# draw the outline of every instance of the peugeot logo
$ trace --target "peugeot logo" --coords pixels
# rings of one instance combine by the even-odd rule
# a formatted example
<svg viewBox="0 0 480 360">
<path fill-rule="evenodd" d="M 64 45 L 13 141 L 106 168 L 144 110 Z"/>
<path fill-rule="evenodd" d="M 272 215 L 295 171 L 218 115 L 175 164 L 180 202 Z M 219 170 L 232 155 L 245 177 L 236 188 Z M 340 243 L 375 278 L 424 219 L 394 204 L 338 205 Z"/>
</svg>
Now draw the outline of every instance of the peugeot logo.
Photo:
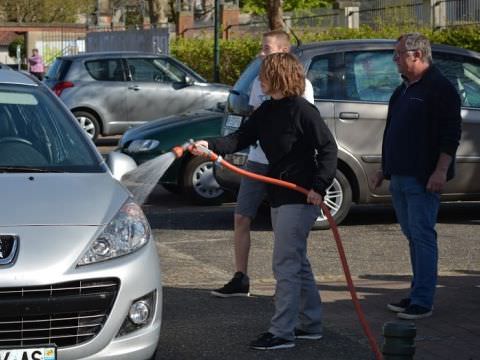
<svg viewBox="0 0 480 360">
<path fill-rule="evenodd" d="M 0 265 L 4 265 L 9 264 L 13 261 L 16 255 L 18 246 L 18 242 L 19 240 L 17 236 L 13 235 L 0 235 Z"/>
</svg>

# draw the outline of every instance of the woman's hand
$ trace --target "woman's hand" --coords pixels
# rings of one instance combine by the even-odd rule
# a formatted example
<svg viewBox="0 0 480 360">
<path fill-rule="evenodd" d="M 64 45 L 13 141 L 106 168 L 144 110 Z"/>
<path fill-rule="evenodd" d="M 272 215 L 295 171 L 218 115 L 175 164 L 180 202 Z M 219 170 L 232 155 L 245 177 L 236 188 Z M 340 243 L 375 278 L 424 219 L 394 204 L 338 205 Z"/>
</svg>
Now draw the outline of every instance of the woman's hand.
<svg viewBox="0 0 480 360">
<path fill-rule="evenodd" d="M 312 189 L 313 190 L 310 190 L 307 196 L 307 202 L 318 206 L 322 203 L 323 199 L 323 198 L 320 194 L 316 192 Z"/>
<path fill-rule="evenodd" d="M 201 150 L 203 149 L 201 148 L 208 149 L 208 142 L 205 140 L 199 140 L 193 143 L 191 150 L 192 154 L 198 156 L 205 154 L 205 151 Z"/>
</svg>

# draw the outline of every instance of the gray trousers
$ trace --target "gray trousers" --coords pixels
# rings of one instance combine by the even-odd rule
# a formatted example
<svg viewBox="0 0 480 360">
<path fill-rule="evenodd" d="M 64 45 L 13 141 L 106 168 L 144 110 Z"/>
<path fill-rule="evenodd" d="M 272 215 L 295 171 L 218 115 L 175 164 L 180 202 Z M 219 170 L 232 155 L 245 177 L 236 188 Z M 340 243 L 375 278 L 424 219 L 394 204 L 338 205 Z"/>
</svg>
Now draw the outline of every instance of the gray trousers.
<svg viewBox="0 0 480 360">
<path fill-rule="evenodd" d="M 321 300 L 307 255 L 307 239 L 310 230 L 319 213 L 319 208 L 313 205 L 295 204 L 289 204 L 271 209 L 272 224 L 274 233 L 273 272 L 276 280 L 275 301 L 275 312 L 272 318 L 269 332 L 279 337 L 289 340 L 294 340 L 294 329 L 298 328 L 307 332 L 322 333 L 321 312 Z"/>
</svg>

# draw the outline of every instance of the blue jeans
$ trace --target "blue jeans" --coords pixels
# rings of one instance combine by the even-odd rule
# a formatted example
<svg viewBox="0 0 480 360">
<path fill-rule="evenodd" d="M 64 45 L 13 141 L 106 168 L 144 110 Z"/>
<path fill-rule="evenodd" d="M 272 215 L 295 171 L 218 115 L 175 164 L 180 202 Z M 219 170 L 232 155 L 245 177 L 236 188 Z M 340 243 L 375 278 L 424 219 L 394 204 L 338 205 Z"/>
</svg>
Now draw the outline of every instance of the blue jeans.
<svg viewBox="0 0 480 360">
<path fill-rule="evenodd" d="M 419 182 L 416 178 L 409 176 L 391 176 L 390 191 L 393 197 L 393 203 L 398 221 L 399 221 L 402 231 L 409 241 L 411 263 L 413 275 L 410 297 L 411 303 L 431 309 L 433 305 L 433 301 L 437 280 L 438 251 L 437 236 L 435 229 L 440 200 L 440 194 L 427 191 L 424 185 Z"/>
</svg>

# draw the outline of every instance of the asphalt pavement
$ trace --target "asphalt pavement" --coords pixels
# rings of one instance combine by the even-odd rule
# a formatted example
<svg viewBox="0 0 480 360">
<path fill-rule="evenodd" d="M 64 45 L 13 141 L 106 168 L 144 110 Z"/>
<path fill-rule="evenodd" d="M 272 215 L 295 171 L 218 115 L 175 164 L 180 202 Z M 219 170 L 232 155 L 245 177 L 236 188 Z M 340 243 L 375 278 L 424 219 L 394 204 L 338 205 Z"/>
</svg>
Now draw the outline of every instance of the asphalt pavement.
<svg viewBox="0 0 480 360">
<path fill-rule="evenodd" d="M 251 350 L 247 346 L 258 334 L 267 330 L 273 310 L 274 281 L 271 269 L 272 235 L 268 211 L 261 212 L 253 224 L 250 272 L 252 297 L 221 299 L 210 296 L 210 290 L 223 285 L 232 276 L 232 251 L 233 203 L 217 207 L 204 207 L 192 206 L 183 198 L 158 188 L 143 207 L 152 225 L 162 263 L 164 278 L 164 313 L 161 337 L 157 359 L 328 359 L 374 359 L 373 355 L 358 320 L 349 296 L 334 241 L 329 231 L 313 231 L 309 241 L 309 255 L 323 302 L 324 322 L 324 338 L 316 341 L 298 341 L 296 348 L 266 352 Z M 480 212 L 480 203 L 456 203 L 442 205 L 437 228 L 440 248 L 439 279 L 434 314 L 431 318 L 416 321 L 417 334 L 415 359 L 438 360 L 448 359 L 463 360 L 480 359 Z M 410 270 L 406 241 L 401 234 L 390 206 L 359 206 L 354 208 L 340 228 L 341 235 L 362 308 L 379 345 L 383 344 L 382 325 L 390 321 L 400 321 L 385 307 L 388 302 L 402 298 L 408 291 Z"/>
</svg>

